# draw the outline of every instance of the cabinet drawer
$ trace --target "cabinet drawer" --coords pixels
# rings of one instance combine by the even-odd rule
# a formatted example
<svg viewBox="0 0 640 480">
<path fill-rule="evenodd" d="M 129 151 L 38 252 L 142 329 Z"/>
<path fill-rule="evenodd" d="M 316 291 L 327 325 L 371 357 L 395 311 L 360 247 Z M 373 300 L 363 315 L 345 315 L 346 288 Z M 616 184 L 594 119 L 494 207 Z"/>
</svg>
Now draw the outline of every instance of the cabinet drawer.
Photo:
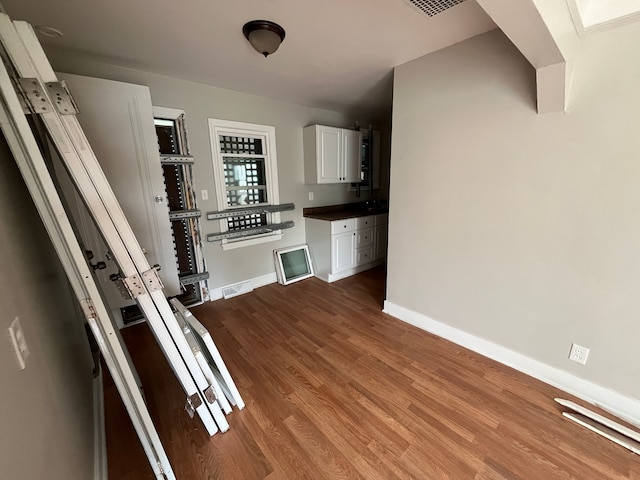
<svg viewBox="0 0 640 480">
<path fill-rule="evenodd" d="M 375 217 L 371 215 L 369 216 L 362 217 L 358 217 L 354 220 L 356 220 L 356 229 L 359 229 L 371 227 L 374 227 Z"/>
<path fill-rule="evenodd" d="M 336 221 L 331 222 L 331 235 L 335 234 L 355 230 L 356 226 L 356 219 L 354 218 L 347 219 Z"/>
<path fill-rule="evenodd" d="M 379 214 L 375 216 L 375 223 L 376 227 L 378 225 L 387 224 L 388 222 L 388 213 L 384 213 L 386 214 Z"/>
<path fill-rule="evenodd" d="M 356 266 L 364 265 L 373 261 L 373 245 L 356 249 Z"/>
<path fill-rule="evenodd" d="M 362 229 L 356 230 L 356 248 L 364 247 L 373 244 L 374 232 L 373 228 L 364 228 Z"/>
</svg>

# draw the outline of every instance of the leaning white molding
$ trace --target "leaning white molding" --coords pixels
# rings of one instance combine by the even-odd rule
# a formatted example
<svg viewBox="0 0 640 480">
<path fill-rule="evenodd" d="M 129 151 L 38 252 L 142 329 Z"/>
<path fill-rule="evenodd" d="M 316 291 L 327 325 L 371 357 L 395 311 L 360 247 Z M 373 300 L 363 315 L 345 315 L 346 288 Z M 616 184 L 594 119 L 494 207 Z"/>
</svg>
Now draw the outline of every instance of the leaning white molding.
<svg viewBox="0 0 640 480">
<path fill-rule="evenodd" d="M 108 480 L 107 457 L 104 401 L 103 380 L 102 368 L 99 373 L 93 380 L 93 408 L 94 430 L 94 480 Z"/>
<path fill-rule="evenodd" d="M 476 336 L 435 320 L 423 314 L 408 309 L 385 300 L 383 312 L 417 327 L 517 370 L 552 386 L 558 388 L 587 402 L 602 408 L 619 417 L 633 424 L 640 422 L 640 401 L 581 378 L 531 358 L 500 345 Z"/>
</svg>

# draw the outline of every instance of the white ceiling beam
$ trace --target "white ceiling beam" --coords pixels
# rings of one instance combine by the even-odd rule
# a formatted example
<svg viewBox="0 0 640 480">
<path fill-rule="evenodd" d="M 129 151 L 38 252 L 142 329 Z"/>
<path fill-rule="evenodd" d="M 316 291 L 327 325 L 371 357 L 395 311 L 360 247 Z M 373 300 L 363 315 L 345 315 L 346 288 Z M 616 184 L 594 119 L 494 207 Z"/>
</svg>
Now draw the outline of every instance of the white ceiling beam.
<svg viewBox="0 0 640 480">
<path fill-rule="evenodd" d="M 536 70 L 537 90 L 537 105 L 539 113 L 564 112 L 569 76 L 567 72 L 565 59 L 557 43 L 537 8 L 533 0 L 477 0 L 478 3 L 520 51 Z"/>
<path fill-rule="evenodd" d="M 547 113 L 560 112 L 564 111 L 566 95 L 566 66 L 565 62 L 561 62 L 536 69 L 537 101 L 537 107 L 538 113 Z"/>
</svg>

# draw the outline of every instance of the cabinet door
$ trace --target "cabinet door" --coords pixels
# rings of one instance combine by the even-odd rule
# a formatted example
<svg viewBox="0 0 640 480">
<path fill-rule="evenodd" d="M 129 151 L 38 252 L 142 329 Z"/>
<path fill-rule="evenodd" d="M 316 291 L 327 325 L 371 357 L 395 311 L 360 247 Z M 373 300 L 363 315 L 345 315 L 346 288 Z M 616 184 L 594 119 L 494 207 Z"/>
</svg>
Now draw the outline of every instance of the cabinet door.
<svg viewBox="0 0 640 480">
<path fill-rule="evenodd" d="M 343 159 L 342 182 L 351 183 L 360 181 L 361 163 L 362 133 L 357 130 L 352 130 L 342 129 L 342 143 Z"/>
<path fill-rule="evenodd" d="M 341 182 L 344 175 L 341 158 L 342 144 L 341 129 L 332 127 L 318 126 L 317 135 L 319 170 L 319 174 L 318 183 L 337 183 Z"/>
<path fill-rule="evenodd" d="M 356 232 L 346 232 L 341 234 L 332 235 L 332 273 L 336 273 L 355 267 L 355 244 Z"/>
<path fill-rule="evenodd" d="M 382 259 L 386 257 L 387 245 L 388 224 L 384 224 L 382 225 L 377 225 L 374 230 L 374 245 L 373 260 L 377 260 Z"/>
</svg>

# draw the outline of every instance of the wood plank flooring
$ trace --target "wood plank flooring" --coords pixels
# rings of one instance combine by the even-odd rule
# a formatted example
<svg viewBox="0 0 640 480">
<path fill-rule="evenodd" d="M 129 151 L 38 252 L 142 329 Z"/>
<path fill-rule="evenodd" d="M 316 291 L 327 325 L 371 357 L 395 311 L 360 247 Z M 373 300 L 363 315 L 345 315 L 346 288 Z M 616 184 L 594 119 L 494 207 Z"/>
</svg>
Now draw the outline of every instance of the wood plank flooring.
<svg viewBox="0 0 640 480">
<path fill-rule="evenodd" d="M 329 285 L 314 278 L 287 286 L 273 284 L 236 298 L 212 302 L 191 310 L 211 332 L 248 406 L 227 416 L 232 429 L 209 439 L 199 421 L 189 419 L 183 410 L 184 395 L 145 324 L 122 331 L 144 386 L 149 408 L 178 480 L 417 479 L 640 479 L 640 457 L 564 419 L 554 397 L 559 396 L 583 403 L 536 380 L 381 313 L 384 296 L 384 271 L 375 269 Z M 107 380 L 105 390 L 110 480 L 136 480 L 154 478 L 113 384 Z"/>
</svg>

